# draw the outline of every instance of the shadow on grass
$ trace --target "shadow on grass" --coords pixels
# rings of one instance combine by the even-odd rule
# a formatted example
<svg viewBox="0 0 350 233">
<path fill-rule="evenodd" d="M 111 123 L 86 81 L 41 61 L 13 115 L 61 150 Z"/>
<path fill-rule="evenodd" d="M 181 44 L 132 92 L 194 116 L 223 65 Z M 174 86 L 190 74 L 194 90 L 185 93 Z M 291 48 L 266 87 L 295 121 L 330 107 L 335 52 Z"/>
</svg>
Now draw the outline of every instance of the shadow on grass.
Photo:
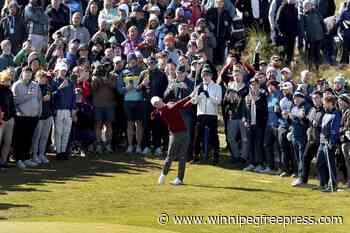
<svg viewBox="0 0 350 233">
<path fill-rule="evenodd" d="M 214 186 L 202 185 L 184 184 L 187 186 L 202 188 L 217 189 L 222 189 L 236 191 L 253 192 L 267 192 L 274 193 L 278 194 L 291 195 L 291 194 L 283 192 L 272 190 L 256 188 L 238 187 L 230 186 L 232 187 L 222 186 Z"/>
<path fill-rule="evenodd" d="M 7 210 L 13 208 L 28 208 L 32 206 L 29 205 L 20 205 L 16 204 L 4 203 L 0 203 L 0 210 Z"/>
<path fill-rule="evenodd" d="M 29 169 L 24 171 L 20 171 L 14 167 L 6 170 L 0 178 L 1 188 L 0 195 L 5 195 L 9 192 L 49 192 L 43 189 L 47 183 L 62 184 L 71 180 L 82 182 L 87 182 L 92 176 L 105 177 L 112 177 L 121 173 L 126 174 L 135 175 L 147 172 L 151 169 L 160 169 L 159 164 L 146 160 L 142 157 L 133 156 L 129 156 L 121 154 L 112 154 L 114 155 L 92 156 L 84 158 L 73 157 L 67 161 L 51 161 L 48 165 L 43 165 L 36 169 Z M 36 186 L 41 189 L 23 187 L 24 184 Z"/>
</svg>

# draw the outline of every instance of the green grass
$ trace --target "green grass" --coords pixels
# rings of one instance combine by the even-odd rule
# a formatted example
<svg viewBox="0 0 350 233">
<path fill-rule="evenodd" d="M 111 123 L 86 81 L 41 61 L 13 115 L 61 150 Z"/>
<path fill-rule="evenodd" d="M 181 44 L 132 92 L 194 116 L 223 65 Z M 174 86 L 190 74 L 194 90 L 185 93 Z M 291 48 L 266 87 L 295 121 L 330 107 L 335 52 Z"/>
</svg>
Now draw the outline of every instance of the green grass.
<svg viewBox="0 0 350 233">
<path fill-rule="evenodd" d="M 290 188 L 291 178 L 282 178 L 274 176 L 247 173 L 232 169 L 229 164 L 224 161 L 217 167 L 206 165 L 188 165 L 186 177 L 186 185 L 179 187 L 174 187 L 170 185 L 160 186 L 156 185 L 157 180 L 163 161 L 153 158 L 145 159 L 123 155 L 112 155 L 101 158 L 93 157 L 62 162 L 54 162 L 44 167 L 25 172 L 21 172 L 16 169 L 10 169 L 5 173 L 0 173 L 0 233 L 15 232 L 35 232 L 39 233 L 50 228 L 49 232 L 75 233 L 106 232 L 112 233 L 117 232 L 146 232 L 162 233 L 171 232 L 206 233 L 221 232 L 265 232 L 269 233 L 280 232 L 325 232 L 329 233 L 344 232 L 349 232 L 347 217 L 350 213 L 348 206 L 350 199 L 349 192 L 345 192 L 326 194 L 307 188 Z M 158 216 L 166 211 L 170 217 L 174 215 L 275 215 L 313 215 L 317 216 L 328 215 L 344 216 L 345 225 L 288 225 L 285 230 L 281 225 L 246 226 L 242 228 L 236 225 L 176 225 L 172 222 L 164 226 L 158 224 Z M 177 164 L 173 164 L 175 170 L 170 173 L 167 182 L 174 178 Z M 317 184 L 317 180 L 310 180 L 313 185 Z"/>
</svg>

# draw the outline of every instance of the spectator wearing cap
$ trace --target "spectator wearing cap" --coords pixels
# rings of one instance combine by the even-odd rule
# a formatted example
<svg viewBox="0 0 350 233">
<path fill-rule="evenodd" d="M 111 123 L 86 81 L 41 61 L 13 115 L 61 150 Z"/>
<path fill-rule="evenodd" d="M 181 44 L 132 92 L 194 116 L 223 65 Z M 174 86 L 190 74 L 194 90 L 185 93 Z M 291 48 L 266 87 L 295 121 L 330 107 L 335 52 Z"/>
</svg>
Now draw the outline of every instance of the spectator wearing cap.
<svg viewBox="0 0 350 233">
<path fill-rule="evenodd" d="M 20 9 L 18 3 L 14 0 L 10 2 L 8 6 L 9 10 L 9 14 L 1 19 L 0 24 L 0 39 L 1 41 L 5 39 L 7 39 L 11 41 L 12 46 L 11 50 L 13 54 L 17 54 L 21 48 L 21 46 L 25 41 L 28 37 L 27 31 L 26 28 L 23 17 L 20 13 Z"/>
<path fill-rule="evenodd" d="M 225 56 L 225 51 L 227 47 L 227 43 L 229 40 L 231 35 L 231 31 L 232 18 L 229 13 L 224 7 L 225 0 L 216 0 L 214 8 L 209 9 L 205 17 L 206 22 L 209 27 L 209 29 L 214 35 L 216 39 L 216 46 L 214 51 L 213 60 L 216 65 L 223 65 Z"/>
<path fill-rule="evenodd" d="M 30 152 L 32 141 L 33 135 L 42 111 L 42 96 L 39 85 L 36 82 L 32 81 L 32 73 L 29 67 L 25 66 L 22 70 L 20 79 L 13 84 L 12 89 L 16 111 L 14 134 L 14 152 L 17 163 L 17 167 L 20 169 L 24 169 L 27 167 L 33 167 L 38 165 L 30 159 Z"/>
<path fill-rule="evenodd" d="M 51 83 L 51 88 L 53 100 L 53 105 L 55 113 L 54 121 L 55 137 L 55 146 L 57 155 L 56 159 L 68 159 L 68 155 L 67 148 L 69 140 L 73 118 L 75 117 L 76 102 L 75 87 L 74 83 L 67 78 L 67 73 L 69 69 L 67 64 L 62 61 L 56 63 L 54 71 L 56 75 L 55 79 Z"/>
<path fill-rule="evenodd" d="M 45 12 L 49 19 L 49 40 L 53 34 L 58 30 L 63 27 L 69 24 L 70 17 L 70 13 L 69 9 L 66 5 L 62 3 L 62 0 L 51 0 L 51 4 L 47 6 L 46 10 Z"/>
<path fill-rule="evenodd" d="M 195 90 L 196 94 L 193 98 L 192 101 L 193 104 L 197 104 L 197 123 L 196 128 L 197 138 L 195 144 L 194 161 L 198 161 L 199 157 L 200 149 L 200 143 L 202 138 L 204 138 L 204 133 L 205 127 L 208 127 L 211 147 L 214 151 L 214 155 L 213 164 L 217 164 L 219 161 L 219 149 L 218 126 L 218 107 L 221 103 L 222 99 L 222 90 L 220 86 L 213 81 L 213 75 L 212 71 L 209 67 L 205 66 L 201 72 L 201 74 L 203 81 Z"/>
<path fill-rule="evenodd" d="M 197 68 L 199 69 L 199 72 L 197 72 L 197 76 L 196 77 L 197 83 L 200 83 L 202 79 L 201 74 L 204 67 L 209 67 L 212 73 L 212 79 L 215 83 L 216 82 L 218 78 L 218 75 L 215 64 L 209 60 L 206 54 L 203 50 L 199 50 L 197 53 L 198 63 L 199 64 Z"/>
<path fill-rule="evenodd" d="M 89 61 L 89 48 L 88 44 L 80 44 L 78 50 L 78 54 L 79 60 L 83 59 L 87 59 L 85 60 Z"/>
<path fill-rule="evenodd" d="M 46 151 L 47 143 L 53 122 L 53 108 L 52 103 L 50 86 L 48 78 L 44 70 L 39 70 L 35 76 L 35 81 L 39 84 L 42 96 L 42 111 L 40 116 L 39 121 L 34 132 L 32 144 L 33 156 L 33 161 L 39 164 L 46 163 L 50 163 L 46 156 Z"/>
<path fill-rule="evenodd" d="M 118 92 L 124 96 L 124 108 L 126 115 L 128 123 L 127 124 L 127 129 L 128 147 L 126 152 L 131 155 L 134 151 L 134 137 L 136 133 L 136 140 L 137 144 L 135 152 L 139 154 L 142 153 L 143 130 L 143 126 L 142 122 L 143 120 L 144 106 L 143 96 L 141 90 L 138 88 L 140 71 L 139 67 L 137 65 L 137 56 L 133 53 L 129 53 L 127 56 L 127 69 L 124 70 L 119 78 L 118 77 L 117 86 Z M 135 26 L 136 33 L 137 30 Z"/>
<path fill-rule="evenodd" d="M 114 76 L 110 75 L 111 71 L 109 67 L 108 59 L 106 59 L 105 63 L 96 66 L 93 72 L 93 76 L 91 85 L 92 97 L 92 103 L 95 109 L 95 130 L 97 138 L 96 147 L 96 154 L 102 154 L 104 150 L 108 153 L 112 153 L 112 137 L 113 133 L 112 128 L 112 123 L 116 120 L 115 109 L 115 93 L 116 81 Z M 102 140 L 102 131 L 105 126 L 106 128 L 106 140 L 104 143 Z"/>
<path fill-rule="evenodd" d="M 98 5 L 96 1 L 89 1 L 85 14 L 83 17 L 82 21 L 82 25 L 88 29 L 90 35 L 94 35 L 97 31 L 98 26 L 98 22 L 99 10 Z"/>
<path fill-rule="evenodd" d="M 187 71 L 185 65 L 179 65 L 176 70 L 176 77 L 175 81 L 169 84 L 167 89 L 164 95 L 166 100 L 171 102 L 175 102 L 190 95 L 194 89 L 194 82 L 187 77 Z M 180 110 L 181 115 L 185 122 L 187 130 L 187 134 L 189 138 L 193 138 L 194 132 L 194 108 L 187 108 L 181 111 Z M 193 159 L 193 144 L 192 140 L 190 140 L 187 151 L 187 155 L 186 157 L 189 162 Z"/>
<path fill-rule="evenodd" d="M 14 57 L 11 52 L 11 42 L 8 40 L 3 40 L 0 44 L 1 50 L 2 52 L 0 56 L 0 72 L 4 70 L 10 66 L 13 67 L 15 67 L 15 63 L 13 61 Z"/>
<path fill-rule="evenodd" d="M 286 60 L 286 62 L 288 65 L 292 63 L 294 53 L 295 43 L 296 38 L 299 32 L 298 29 L 299 25 L 298 16 L 298 12 L 296 6 L 296 0 L 289 0 L 286 2 L 284 2 L 277 12 L 276 19 L 276 29 L 283 41 L 284 53 Z"/>
<path fill-rule="evenodd" d="M 10 88 L 11 88 L 12 75 L 9 68 L 1 72 L 0 73 L 0 107 L 2 111 L 3 118 L 2 119 L 2 123 L 0 129 L 0 169 L 5 168 L 8 160 L 8 157 L 11 146 L 14 126 L 14 120 L 16 115 L 16 111 L 13 94 Z"/>
<path fill-rule="evenodd" d="M 149 56 L 146 60 L 147 69 L 140 73 L 140 79 L 138 87 L 142 92 L 144 99 L 144 117 L 143 121 L 144 129 L 144 139 L 143 146 L 144 144 L 143 154 L 146 155 L 150 153 L 151 146 L 154 146 L 156 156 L 161 154 L 161 140 L 166 132 L 164 132 L 164 127 L 159 127 L 165 124 L 160 118 L 156 117 L 151 121 L 151 112 L 154 111 L 150 101 L 153 96 L 157 96 L 163 98 L 168 85 L 168 80 L 164 72 L 157 68 L 157 60 L 153 56 Z"/>
<path fill-rule="evenodd" d="M 180 24 L 187 23 L 187 18 L 186 20 L 184 9 L 182 7 L 178 7 L 177 9 L 176 7 L 174 21 L 174 26 L 175 24 L 177 28 Z"/>
<path fill-rule="evenodd" d="M 164 15 L 164 23 L 157 28 L 156 30 L 156 34 L 155 34 L 157 41 L 157 50 L 160 51 L 164 50 L 165 46 L 164 41 L 165 36 L 170 33 L 173 35 L 176 35 L 177 31 L 177 27 L 173 24 L 174 16 L 173 12 L 167 10 Z"/>
<path fill-rule="evenodd" d="M 264 137 L 264 131 L 266 126 L 267 118 L 267 92 L 260 87 L 259 78 L 255 77 L 250 80 L 250 85 L 249 94 L 246 96 L 245 101 L 248 115 L 246 128 L 247 132 L 248 142 L 248 159 L 247 157 L 248 166 L 244 168 L 244 171 L 249 171 L 262 170 L 264 159 L 264 151 L 263 147 Z"/>
<path fill-rule="evenodd" d="M 76 66 L 78 58 L 78 52 L 80 44 L 80 43 L 79 39 L 74 39 L 69 43 L 68 48 L 68 50 L 66 54 L 65 53 L 65 57 L 70 67 L 72 68 Z"/>
<path fill-rule="evenodd" d="M 117 9 L 113 7 L 112 2 L 112 0 L 104 0 L 103 3 L 103 9 L 99 12 L 98 23 L 99 21 L 99 25 L 102 20 L 103 20 L 107 22 L 108 27 L 109 29 L 112 24 L 113 20 L 118 16 Z"/>
<path fill-rule="evenodd" d="M 176 39 L 174 35 L 169 34 L 164 37 L 164 45 L 165 47 L 164 52 L 165 50 L 168 54 L 169 59 L 171 59 L 176 65 L 176 67 L 179 63 L 179 54 L 180 56 L 178 49 L 175 48 Z"/>
<path fill-rule="evenodd" d="M 280 176 L 282 177 L 289 176 L 295 174 L 296 168 L 296 161 L 293 153 L 292 146 L 288 139 L 287 135 L 289 132 L 290 124 L 291 118 L 290 120 L 290 115 L 293 105 L 293 85 L 290 81 L 286 81 L 281 84 L 281 89 L 283 96 L 279 102 L 279 119 L 278 136 L 278 140 L 281 158 L 281 172 Z"/>
<path fill-rule="evenodd" d="M 126 23 L 128 29 L 129 28 L 132 26 L 136 26 L 138 30 L 138 31 L 141 35 L 143 33 L 145 29 L 147 24 L 147 20 L 145 19 L 145 15 L 143 10 L 141 6 L 137 3 L 136 5 L 132 6 L 132 12 Z"/>
<path fill-rule="evenodd" d="M 305 0 L 303 3 L 304 14 L 301 21 L 301 27 L 300 29 L 304 36 L 305 40 L 307 44 L 307 63 L 309 67 L 310 71 L 314 65 L 317 71 L 318 71 L 320 63 L 320 56 L 321 44 L 325 36 L 325 28 L 322 16 L 317 8 L 313 7 L 313 3 L 312 0 Z"/>
<path fill-rule="evenodd" d="M 138 31 L 136 26 L 133 26 L 128 29 L 128 35 L 126 40 L 121 44 L 123 48 L 123 52 L 126 56 L 129 54 L 134 52 L 137 48 L 137 47 L 141 42 Z"/>
<path fill-rule="evenodd" d="M 279 102 L 281 98 L 281 93 L 279 89 L 279 82 L 273 80 L 269 80 L 266 85 L 268 90 L 267 105 L 267 125 L 265 130 L 264 141 L 264 145 L 266 160 L 266 166 L 264 169 L 262 166 L 261 170 L 257 170 L 257 172 L 267 173 L 271 173 L 272 171 L 276 169 L 275 164 L 275 157 L 279 157 L 278 140 L 278 134 L 279 120 L 278 116 L 279 110 Z"/>
<path fill-rule="evenodd" d="M 350 98 L 349 94 L 341 94 L 338 98 L 338 102 L 339 108 L 342 114 L 341 126 L 340 131 L 340 135 L 341 149 L 345 159 L 347 171 L 349 175 L 350 173 Z M 348 177 L 347 183 L 347 187 L 350 188 L 350 177 Z"/>
<path fill-rule="evenodd" d="M 129 4 L 124 3 L 122 4 L 120 4 L 117 9 L 118 11 L 118 15 L 125 20 L 128 18 L 130 9 L 128 5 Z"/>
<path fill-rule="evenodd" d="M 71 24 L 63 27 L 54 33 L 54 35 L 58 33 L 61 33 L 63 37 L 66 41 L 70 41 L 74 39 L 79 39 L 81 43 L 89 43 L 91 36 L 87 28 L 82 25 L 81 22 L 81 13 L 79 12 L 75 12 L 72 16 L 71 20 Z"/>
<path fill-rule="evenodd" d="M 41 53 L 46 47 L 48 43 L 48 27 L 49 19 L 44 10 L 38 3 L 37 0 L 30 0 L 28 5 L 25 7 L 24 12 L 24 17 L 25 23 L 27 26 L 27 31 L 32 42 L 33 47 L 39 52 Z"/>
<path fill-rule="evenodd" d="M 294 150 L 295 158 L 297 164 L 296 175 L 297 179 L 292 183 L 293 186 L 298 184 L 300 182 L 302 173 L 303 173 L 304 163 L 303 157 L 307 140 L 305 136 L 308 128 L 307 121 L 307 115 L 310 111 L 310 107 L 305 100 L 305 95 L 301 92 L 296 91 L 293 96 L 294 105 L 291 112 L 291 118 L 292 138 L 292 142 Z"/>
<path fill-rule="evenodd" d="M 116 40 L 117 45 L 118 44 L 122 44 L 127 38 L 127 34 L 125 20 L 121 18 L 118 18 L 113 21 L 110 31 L 111 39 L 113 36 Z"/>
<path fill-rule="evenodd" d="M 346 80 L 344 76 L 342 75 L 337 75 L 335 79 L 334 80 L 334 88 L 333 88 L 335 93 L 337 96 L 344 93 L 348 92 L 346 84 Z"/>
</svg>

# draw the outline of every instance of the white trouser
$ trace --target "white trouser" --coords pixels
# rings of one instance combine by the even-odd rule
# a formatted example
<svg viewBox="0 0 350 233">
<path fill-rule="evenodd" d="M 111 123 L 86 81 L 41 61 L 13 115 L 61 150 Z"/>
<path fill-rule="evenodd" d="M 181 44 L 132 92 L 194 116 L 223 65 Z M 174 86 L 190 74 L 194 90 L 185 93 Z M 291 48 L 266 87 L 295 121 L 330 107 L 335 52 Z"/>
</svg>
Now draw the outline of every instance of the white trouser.
<svg viewBox="0 0 350 233">
<path fill-rule="evenodd" d="M 45 155 L 47 143 L 50 131 L 53 124 L 53 117 L 50 117 L 46 119 L 40 119 L 34 133 L 33 140 L 32 144 L 33 158 L 39 158 L 44 156 Z"/>
<path fill-rule="evenodd" d="M 4 121 L 2 126 L 0 128 L 0 146 L 1 150 L 0 163 L 2 164 L 6 163 L 7 159 L 11 146 L 13 134 L 14 126 L 14 118 L 9 119 L 11 120 L 5 121 Z"/>
<path fill-rule="evenodd" d="M 55 132 L 55 138 L 56 152 L 58 153 L 62 153 L 66 152 L 66 150 L 68 143 L 70 135 L 72 123 L 71 111 L 69 110 L 57 110 L 57 112 L 55 118 L 55 128 L 54 126 Z"/>
</svg>

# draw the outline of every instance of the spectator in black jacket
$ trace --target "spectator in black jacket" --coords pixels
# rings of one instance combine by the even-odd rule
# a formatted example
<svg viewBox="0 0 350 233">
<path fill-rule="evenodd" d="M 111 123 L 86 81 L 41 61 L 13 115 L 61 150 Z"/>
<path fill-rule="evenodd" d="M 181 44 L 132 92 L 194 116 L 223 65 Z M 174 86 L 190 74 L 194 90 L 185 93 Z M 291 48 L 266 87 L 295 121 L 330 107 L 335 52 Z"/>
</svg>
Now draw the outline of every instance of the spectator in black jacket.
<svg viewBox="0 0 350 233">
<path fill-rule="evenodd" d="M 156 59 L 152 56 L 147 59 L 147 64 L 148 68 L 140 74 L 139 88 L 142 90 L 144 98 L 145 103 L 144 114 L 144 148 L 142 154 L 146 155 L 150 153 L 151 140 L 151 131 L 153 138 L 153 145 L 156 149 L 160 148 L 162 135 L 163 134 L 162 130 L 166 129 L 165 125 L 161 119 L 157 117 L 151 122 L 151 113 L 153 110 L 150 100 L 153 96 L 163 97 L 168 85 L 168 80 L 164 72 L 157 68 Z"/>
<path fill-rule="evenodd" d="M 46 8 L 46 12 L 45 12 L 49 18 L 49 38 L 50 40 L 54 32 L 65 26 L 69 24 L 70 16 L 69 8 L 62 4 L 61 0 L 51 0 L 51 4 Z"/>
<path fill-rule="evenodd" d="M 231 31 L 232 18 L 230 17 L 228 12 L 224 8 L 224 0 L 216 0 L 216 7 L 209 9 L 205 18 L 208 26 L 209 24 L 209 29 L 215 36 L 217 44 L 215 50 L 214 48 L 213 60 L 216 65 L 223 65 L 225 56 L 225 51 L 227 47 L 227 43 L 230 39 Z"/>
<path fill-rule="evenodd" d="M 294 51 L 295 45 L 295 41 L 298 34 L 298 13 L 295 0 L 287 0 L 287 2 L 283 3 L 281 7 L 279 9 L 277 13 L 276 20 L 276 25 L 278 32 L 283 39 L 284 55 L 285 53 L 287 65 L 288 64 L 290 64 L 293 58 Z"/>
<path fill-rule="evenodd" d="M 16 1 L 12 1 L 8 6 L 9 10 L 9 15 L 3 18 L 0 23 L 0 40 L 2 40 L 7 39 L 11 41 L 12 47 L 12 52 L 13 54 L 17 54 L 19 50 L 20 50 L 23 43 L 28 37 L 25 25 L 23 18 L 20 14 L 20 10 L 18 5 Z"/>
<path fill-rule="evenodd" d="M 84 16 L 82 20 L 82 25 L 87 28 L 90 34 L 90 35 L 94 35 L 97 32 L 98 28 L 98 6 L 96 2 L 94 1 L 90 1 L 88 5 Z"/>
<path fill-rule="evenodd" d="M 267 120 L 267 92 L 260 87 L 259 78 L 255 77 L 250 80 L 250 90 L 248 95 L 246 96 L 245 101 L 247 108 L 248 115 L 247 123 L 248 147 L 248 166 L 243 171 L 252 171 L 263 166 L 264 156 L 264 147 L 263 149 L 264 133 L 265 129 Z"/>
</svg>

